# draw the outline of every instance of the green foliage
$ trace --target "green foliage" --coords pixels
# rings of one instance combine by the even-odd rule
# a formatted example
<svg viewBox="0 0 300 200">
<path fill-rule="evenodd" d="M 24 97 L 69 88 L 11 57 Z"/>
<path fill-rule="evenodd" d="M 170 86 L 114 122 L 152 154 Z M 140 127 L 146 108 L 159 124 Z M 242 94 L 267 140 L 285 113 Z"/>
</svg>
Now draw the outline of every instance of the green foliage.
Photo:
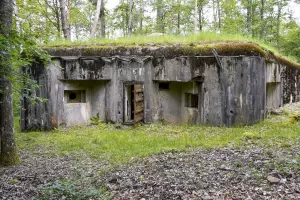
<svg viewBox="0 0 300 200">
<path fill-rule="evenodd" d="M 295 123 L 300 121 L 300 113 L 295 113 L 290 116 L 290 121 L 291 123 Z"/>
<path fill-rule="evenodd" d="M 91 14 L 92 14 L 91 11 L 95 9 L 95 7 L 90 1 L 76 0 L 72 0 L 71 2 L 70 15 L 70 22 L 76 31 L 73 33 L 75 33 L 74 37 L 77 40 L 86 38 L 85 34 L 90 32 L 90 29 L 92 25 Z M 59 39 L 59 37 L 55 38 L 58 39 Z"/>
<path fill-rule="evenodd" d="M 95 125 L 100 126 L 104 128 L 106 125 L 102 120 L 100 120 L 99 114 L 98 112 L 96 116 L 92 116 L 90 119 L 90 123 L 91 125 Z"/>
<path fill-rule="evenodd" d="M 293 29 L 289 31 L 286 35 L 281 38 L 281 43 L 282 51 L 287 55 L 292 56 L 296 58 L 299 63 L 300 61 L 300 27 L 295 28 L 297 29 Z"/>
<path fill-rule="evenodd" d="M 17 0 L 16 3 L 17 3 L 18 11 L 17 18 L 15 18 L 15 29 L 22 33 L 29 34 L 32 36 L 34 36 L 39 43 L 45 43 L 51 40 L 56 39 L 60 37 L 61 33 L 59 14 L 59 5 L 56 3 L 59 1 L 45 1 L 27 0 L 25 1 L 21 0 Z"/>
<path fill-rule="evenodd" d="M 121 2 L 121 4 L 116 7 L 114 11 L 114 15 L 116 20 L 114 22 L 114 28 L 117 29 L 121 29 L 123 33 L 123 36 L 127 36 L 128 35 L 129 19 L 129 4 L 125 2 Z"/>
<path fill-rule="evenodd" d="M 16 179 L 12 179 L 8 181 L 12 184 L 16 184 L 20 183 L 20 181 Z"/>
<path fill-rule="evenodd" d="M 22 98 L 25 97 L 29 100 L 34 103 L 38 101 L 43 101 L 43 99 L 35 95 L 35 90 L 39 88 L 39 84 L 37 84 L 35 80 L 32 80 L 24 71 L 28 70 L 26 69 L 35 65 L 41 65 L 45 62 L 50 58 L 46 51 L 37 46 L 35 42 L 35 38 L 31 35 L 23 33 L 19 33 L 14 30 L 8 35 L 4 35 L 0 34 L 0 51 L 5 52 L 0 54 L 0 59 L 3 65 L 8 65 L 12 66 L 12 70 L 8 71 L 9 68 L 1 68 L 3 71 L 0 70 L 0 73 L 4 74 L 12 81 L 13 85 L 13 102 L 14 114 L 19 113 L 20 109 L 19 103 L 20 101 L 20 92 L 23 91 Z M 7 57 L 9 59 L 3 59 Z M 5 61 L 5 63 L 2 62 Z"/>
<path fill-rule="evenodd" d="M 56 180 L 56 181 L 48 183 L 39 188 L 39 195 L 34 199 L 39 200 L 57 199 L 78 200 L 86 200 L 107 199 L 106 196 L 106 192 L 104 191 L 93 189 L 88 189 L 81 187 L 73 182 L 66 180 Z"/>
</svg>

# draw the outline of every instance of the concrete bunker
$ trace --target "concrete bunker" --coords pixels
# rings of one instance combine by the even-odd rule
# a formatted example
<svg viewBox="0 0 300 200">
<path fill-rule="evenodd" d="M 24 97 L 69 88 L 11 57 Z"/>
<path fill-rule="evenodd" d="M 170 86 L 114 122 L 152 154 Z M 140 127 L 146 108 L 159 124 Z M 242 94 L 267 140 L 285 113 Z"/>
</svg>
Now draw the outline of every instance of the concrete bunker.
<svg viewBox="0 0 300 200">
<path fill-rule="evenodd" d="M 217 44 L 214 49 L 204 52 L 196 46 L 183 45 L 179 47 L 170 46 L 144 47 L 120 47 L 102 46 L 98 50 L 87 47 L 82 48 L 53 48 L 47 49 L 52 56 L 52 61 L 43 66 L 32 66 L 28 72 L 35 80 L 44 86 L 35 91 L 48 100 L 47 102 L 34 105 L 29 104 L 26 100 L 22 101 L 21 126 L 22 130 L 37 129 L 49 129 L 61 126 L 69 126 L 88 123 L 91 117 L 97 116 L 101 121 L 108 122 L 129 124 L 140 123 L 154 123 L 162 121 L 169 123 L 207 124 L 220 126 L 245 125 L 250 125 L 264 119 L 268 109 L 273 109 L 290 102 L 300 100 L 300 85 L 296 83 L 300 80 L 300 75 L 297 64 L 274 58 L 267 57 L 262 50 L 252 44 L 238 44 L 234 51 L 224 51 L 228 45 L 236 44 Z"/>
</svg>

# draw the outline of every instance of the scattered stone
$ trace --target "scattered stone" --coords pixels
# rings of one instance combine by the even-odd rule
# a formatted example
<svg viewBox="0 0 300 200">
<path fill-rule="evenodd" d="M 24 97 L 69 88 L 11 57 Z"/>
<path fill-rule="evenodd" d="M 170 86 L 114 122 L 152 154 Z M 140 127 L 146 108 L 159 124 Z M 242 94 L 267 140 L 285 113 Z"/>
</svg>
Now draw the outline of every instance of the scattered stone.
<svg viewBox="0 0 300 200">
<path fill-rule="evenodd" d="M 276 177 L 272 176 L 269 175 L 267 178 L 270 183 L 275 184 L 280 182 L 280 179 Z"/>
<path fill-rule="evenodd" d="M 201 199 L 204 200 L 212 200 L 214 199 L 210 196 L 202 196 Z"/>
</svg>

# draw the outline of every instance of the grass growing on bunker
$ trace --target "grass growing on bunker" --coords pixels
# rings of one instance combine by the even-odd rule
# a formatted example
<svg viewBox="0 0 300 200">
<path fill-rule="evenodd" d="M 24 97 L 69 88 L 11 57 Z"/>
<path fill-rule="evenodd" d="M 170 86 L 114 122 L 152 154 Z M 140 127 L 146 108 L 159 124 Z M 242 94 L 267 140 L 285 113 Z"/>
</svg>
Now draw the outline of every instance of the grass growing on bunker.
<svg viewBox="0 0 300 200">
<path fill-rule="evenodd" d="M 176 43 L 187 44 L 197 42 L 209 42 L 242 41 L 254 41 L 253 39 L 244 37 L 240 35 L 226 34 L 217 34 L 213 32 L 202 32 L 198 34 L 180 35 L 176 35 L 146 36 L 138 36 L 124 37 L 113 39 L 91 39 L 75 41 L 65 40 L 58 40 L 49 42 L 46 46 L 48 47 L 65 46 L 91 45 L 120 45 L 143 44 L 172 44 Z"/>
<path fill-rule="evenodd" d="M 201 33 L 185 35 L 177 35 L 147 36 L 138 36 L 124 37 L 113 39 L 91 39 L 74 41 L 68 40 L 60 40 L 52 41 L 45 45 L 46 48 L 64 47 L 69 48 L 73 48 L 85 46 L 117 46 L 132 47 L 132 45 L 171 45 L 175 44 L 190 45 L 194 45 L 204 43 L 211 43 L 234 42 L 239 42 L 243 43 L 247 42 L 254 43 L 268 50 L 279 54 L 279 51 L 275 47 L 264 42 L 258 39 L 253 38 L 235 34 L 227 34 L 225 33 L 219 34 L 212 32 L 201 32 Z"/>
<path fill-rule="evenodd" d="M 60 55 L 65 51 L 69 54 L 76 50 L 84 50 L 80 52 L 89 55 L 95 55 L 110 54 L 107 52 L 117 52 L 130 49 L 133 50 L 139 48 L 147 48 L 151 49 L 154 47 L 169 47 L 169 50 L 179 50 L 181 53 L 190 55 L 199 54 L 204 55 L 211 54 L 211 49 L 216 49 L 220 55 L 226 54 L 239 55 L 244 55 L 248 50 L 252 53 L 258 53 L 262 56 L 268 59 L 271 58 L 275 58 L 280 63 L 287 65 L 298 67 L 300 68 L 300 64 L 297 63 L 297 58 L 290 56 L 285 56 L 276 48 L 272 45 L 258 39 L 239 35 L 227 34 L 223 33 L 219 34 L 212 32 L 202 32 L 197 34 L 181 35 L 144 36 L 136 36 L 111 39 L 90 39 L 78 41 L 60 40 L 52 41 L 42 47 L 51 54 L 54 53 Z"/>
<path fill-rule="evenodd" d="M 92 127 L 80 126 L 67 129 L 61 129 L 49 132 L 32 132 L 24 133 L 16 132 L 17 147 L 21 150 L 27 150 L 39 153 L 53 155 L 72 155 L 79 158 L 85 156 L 104 159 L 111 163 L 118 164 L 126 163 L 139 158 L 167 151 L 184 151 L 203 148 L 206 149 L 226 147 L 237 148 L 245 148 L 253 146 L 264 146 L 267 148 L 288 148 L 300 146 L 300 123 L 291 121 L 288 115 L 282 115 L 278 116 L 273 116 L 253 126 L 237 127 L 228 128 L 224 127 L 195 126 L 187 125 L 168 125 L 160 124 L 142 125 L 135 127 L 126 127 L 120 128 L 119 125 L 101 124 Z"/>
</svg>

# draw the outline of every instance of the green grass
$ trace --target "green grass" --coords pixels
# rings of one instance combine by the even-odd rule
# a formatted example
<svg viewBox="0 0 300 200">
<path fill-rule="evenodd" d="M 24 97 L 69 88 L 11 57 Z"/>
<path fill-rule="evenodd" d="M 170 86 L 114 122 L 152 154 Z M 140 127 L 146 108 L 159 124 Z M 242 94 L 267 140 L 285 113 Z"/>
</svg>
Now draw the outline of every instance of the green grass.
<svg viewBox="0 0 300 200">
<path fill-rule="evenodd" d="M 75 41 L 65 40 L 61 40 L 52 41 L 43 47 L 47 49 L 60 48 L 88 48 L 95 49 L 103 47 L 121 47 L 134 48 L 138 45 L 146 46 L 159 45 L 163 46 L 179 44 L 180 45 L 197 46 L 202 48 L 210 48 L 212 47 L 218 49 L 218 43 L 228 43 L 222 46 L 221 53 L 223 48 L 224 51 L 224 46 L 228 46 L 230 51 L 235 50 L 231 48 L 229 43 L 242 43 L 241 48 L 246 48 L 245 51 L 250 47 L 244 43 L 251 43 L 257 46 L 256 50 L 259 50 L 261 54 L 261 52 L 266 52 L 262 54 L 267 58 L 273 57 L 272 53 L 278 61 L 283 63 L 289 65 L 300 67 L 297 63 L 297 59 L 293 57 L 289 56 L 288 57 L 281 55 L 277 48 L 258 39 L 239 35 L 235 35 L 222 33 L 223 34 L 217 34 L 213 32 L 202 32 L 197 34 L 181 35 L 174 35 L 152 36 L 136 36 L 113 39 L 91 39 Z M 235 48 L 239 45 L 235 44 Z"/>
<path fill-rule="evenodd" d="M 239 35 L 225 34 L 218 34 L 211 32 L 203 32 L 198 34 L 180 35 L 174 35 L 152 36 L 139 36 L 125 37 L 114 39 L 91 39 L 75 41 L 65 40 L 58 40 L 49 42 L 46 46 L 48 47 L 67 46 L 95 45 L 124 45 L 141 44 L 139 45 L 148 44 L 154 44 L 152 43 L 159 44 L 187 44 L 201 42 L 223 42 L 238 41 L 259 42 L 256 40 Z"/>
<path fill-rule="evenodd" d="M 212 32 L 202 32 L 197 34 L 181 35 L 174 35 L 152 36 L 139 36 L 123 37 L 115 39 L 92 39 L 72 41 L 70 40 L 63 40 L 61 39 L 49 42 L 45 47 L 76 47 L 83 46 L 100 45 L 125 46 L 130 45 L 128 46 L 135 45 L 150 45 L 154 44 L 158 45 L 177 44 L 198 44 L 203 43 L 238 42 L 248 42 L 257 44 L 262 47 L 266 49 L 275 53 L 280 53 L 275 47 L 264 42 L 258 39 L 253 38 L 240 35 L 226 34 L 225 33 L 219 34 Z"/>
<path fill-rule="evenodd" d="M 24 133 L 16 132 L 17 145 L 20 150 L 30 150 L 36 153 L 55 155 L 71 155 L 79 157 L 89 156 L 95 158 L 105 159 L 111 163 L 120 164 L 143 157 L 167 151 L 181 151 L 205 148 L 203 149 L 219 148 L 227 146 L 234 148 L 246 148 L 251 145 L 263 146 L 273 148 L 289 148 L 293 146 L 300 147 L 300 124 L 297 122 L 291 123 L 288 116 L 275 116 L 253 126 L 237 127 L 230 128 L 224 127 L 195 126 L 185 125 L 167 125 L 159 124 L 143 125 L 136 127 L 131 127 L 122 129 L 118 129 L 113 125 L 101 124 L 97 126 L 91 127 L 80 126 L 67 129 L 61 129 L 49 132 L 32 132 Z"/>
</svg>

